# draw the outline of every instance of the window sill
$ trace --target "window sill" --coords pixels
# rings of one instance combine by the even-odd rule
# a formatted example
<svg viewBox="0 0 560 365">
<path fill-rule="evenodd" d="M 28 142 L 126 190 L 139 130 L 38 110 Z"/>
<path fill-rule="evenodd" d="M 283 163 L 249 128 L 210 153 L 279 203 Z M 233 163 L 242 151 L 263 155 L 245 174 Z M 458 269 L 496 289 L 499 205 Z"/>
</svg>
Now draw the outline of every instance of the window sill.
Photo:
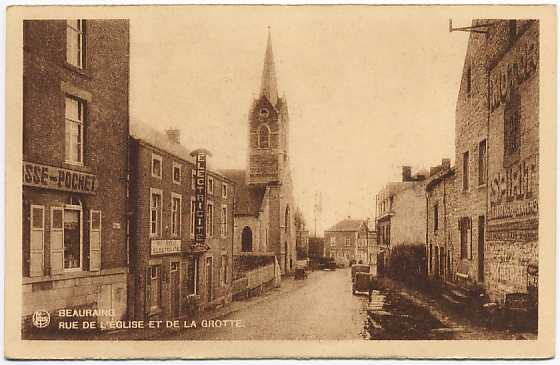
<svg viewBox="0 0 560 365">
<path fill-rule="evenodd" d="M 65 160 L 63 166 L 65 168 L 77 170 L 87 172 L 91 172 L 91 169 L 86 166 L 82 163 L 74 162 Z"/>
<path fill-rule="evenodd" d="M 69 63 L 65 61 L 63 65 L 64 65 L 65 68 L 78 74 L 88 79 L 91 79 L 91 75 L 90 74 L 86 69 L 78 67 Z"/>
<path fill-rule="evenodd" d="M 479 190 L 485 189 L 487 185 L 486 184 L 486 183 L 482 184 L 479 184 L 477 187 L 478 191 Z"/>
<path fill-rule="evenodd" d="M 117 268 L 113 269 L 108 269 L 97 271 L 67 271 L 63 273 L 45 276 L 33 277 L 24 277 L 21 284 L 29 284 L 41 282 L 54 281 L 66 280 L 84 277 L 90 277 L 110 275 L 120 274 L 124 274 L 128 273 L 128 268 Z"/>
<path fill-rule="evenodd" d="M 162 180 L 162 176 L 159 176 L 152 174 L 151 177 L 154 178 L 161 180 Z"/>
</svg>

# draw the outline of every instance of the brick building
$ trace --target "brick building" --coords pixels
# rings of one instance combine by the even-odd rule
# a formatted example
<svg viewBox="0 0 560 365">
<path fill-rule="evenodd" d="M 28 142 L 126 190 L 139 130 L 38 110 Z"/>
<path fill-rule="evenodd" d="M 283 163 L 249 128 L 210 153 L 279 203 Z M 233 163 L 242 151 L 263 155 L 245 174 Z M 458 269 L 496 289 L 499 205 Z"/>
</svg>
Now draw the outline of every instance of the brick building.
<svg viewBox="0 0 560 365">
<path fill-rule="evenodd" d="M 189 150 L 180 144 L 180 131 L 175 129 L 168 130 L 166 135 L 135 122 L 130 128 L 130 195 L 134 204 L 132 208 L 133 219 L 131 223 L 131 274 L 133 278 L 129 289 L 131 294 L 131 317 L 139 320 L 157 318 L 169 319 L 192 315 L 197 311 L 214 305 L 230 303 L 231 299 L 231 289 L 233 258 L 233 200 L 235 189 L 232 181 L 211 170 L 207 170 L 206 239 L 204 246 L 192 244 L 195 238 L 194 221 L 195 197 L 195 164 Z"/>
<path fill-rule="evenodd" d="M 367 243 L 368 231 L 367 222 L 360 219 L 352 219 L 348 217 L 328 229 L 324 233 L 324 239 L 327 249 L 327 256 L 334 258 L 340 264 L 347 265 L 351 262 L 357 262 L 368 263 L 368 247 Z"/>
<path fill-rule="evenodd" d="M 254 101 L 249 113 L 249 154 L 247 170 L 226 170 L 221 172 L 236 183 L 235 206 L 235 226 L 234 239 L 235 255 L 274 255 L 282 274 L 292 273 L 295 268 L 296 256 L 296 233 L 293 213 L 295 209 L 289 160 L 289 117 L 286 99 L 278 95 L 275 67 L 270 33 L 269 31 L 264 61 L 259 97 Z"/>
<path fill-rule="evenodd" d="M 24 20 L 23 35 L 23 193 L 22 197 L 23 219 L 22 244 L 23 304 L 22 313 L 25 320 L 38 309 L 51 312 L 63 308 L 113 309 L 112 319 L 125 318 L 127 303 L 127 174 L 127 148 L 129 113 L 128 106 L 129 84 L 129 25 L 128 20 Z"/>
<path fill-rule="evenodd" d="M 413 176 L 410 166 L 403 166 L 401 182 L 389 182 L 376 196 L 376 230 L 377 246 L 376 250 L 379 254 L 378 260 L 385 261 L 393 248 L 399 245 L 425 245 L 425 217 L 426 213 L 425 182 L 426 173 L 422 171 Z"/>
<path fill-rule="evenodd" d="M 475 284 L 485 289 L 491 300 L 503 303 L 506 294 L 534 292 L 538 281 L 538 130 L 538 91 L 539 25 L 537 20 L 474 20 L 473 24 L 481 27 L 483 32 L 470 34 L 456 112 L 456 188 L 458 192 L 456 217 L 459 233 L 460 260 L 456 266 L 457 275 L 470 285 Z"/>
</svg>

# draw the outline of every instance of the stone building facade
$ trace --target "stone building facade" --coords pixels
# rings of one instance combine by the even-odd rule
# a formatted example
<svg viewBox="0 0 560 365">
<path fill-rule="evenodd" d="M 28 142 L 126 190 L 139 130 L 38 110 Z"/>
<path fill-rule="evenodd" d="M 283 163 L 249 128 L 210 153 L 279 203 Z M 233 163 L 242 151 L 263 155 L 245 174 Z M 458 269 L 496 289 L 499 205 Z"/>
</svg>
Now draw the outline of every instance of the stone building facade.
<svg viewBox="0 0 560 365">
<path fill-rule="evenodd" d="M 347 265 L 351 262 L 357 262 L 368 263 L 368 250 L 367 241 L 368 229 L 366 221 L 359 219 L 352 219 L 348 217 L 328 229 L 324 233 L 324 241 L 328 248 L 328 256 L 334 258 L 337 263 L 343 265 Z"/>
<path fill-rule="evenodd" d="M 254 101 L 249 113 L 249 133 L 248 137 L 249 147 L 248 166 L 247 170 L 228 170 L 221 173 L 235 181 L 237 188 L 235 196 L 235 214 L 236 224 L 234 236 L 235 240 L 236 255 L 249 255 L 253 254 L 268 255 L 273 254 L 276 258 L 282 274 L 292 273 L 295 268 L 296 258 L 296 235 L 294 219 L 294 201 L 289 156 L 289 117 L 286 99 L 278 95 L 276 75 L 270 32 L 265 56 L 259 97 Z"/>
<path fill-rule="evenodd" d="M 455 168 L 450 166 L 450 160 L 444 160 L 442 165 L 432 169 L 426 185 L 426 243 L 427 270 L 430 278 L 434 278 L 444 282 L 454 282 L 456 278 L 457 263 L 461 261 L 461 248 L 456 216 L 458 194 L 457 189 Z"/>
<path fill-rule="evenodd" d="M 539 31 L 538 21 L 528 20 L 475 20 L 472 25 L 482 26 L 483 32 L 470 35 L 456 111 L 456 172 L 457 206 L 456 215 L 460 245 L 464 248 L 456 267 L 456 275 L 470 285 L 474 284 L 484 288 L 491 300 L 504 303 L 507 293 L 535 293 L 538 280 L 538 140 L 539 91 L 538 87 Z"/>
<path fill-rule="evenodd" d="M 535 296 L 538 285 L 539 165 L 539 22 L 531 20 L 499 20 L 490 30 L 488 36 L 489 47 L 488 61 L 490 102 L 488 121 L 488 206 L 486 242 L 485 288 L 493 300 L 503 302 L 508 293 L 528 293 Z"/>
<path fill-rule="evenodd" d="M 130 128 L 130 196 L 134 203 L 131 209 L 133 219 L 131 223 L 131 281 L 129 290 L 131 299 L 131 317 L 138 320 L 159 319 L 170 319 L 192 316 L 198 311 L 217 305 L 228 304 L 231 300 L 231 286 L 233 275 L 233 203 L 235 187 L 231 180 L 209 169 L 206 173 L 206 240 L 204 245 L 195 245 L 194 213 L 195 205 L 195 164 L 189 150 L 180 144 L 180 130 L 168 130 L 166 135 L 135 122 Z"/>
<path fill-rule="evenodd" d="M 24 331 L 28 324 L 27 319 L 37 310 L 45 310 L 51 313 L 59 309 L 113 309 L 112 317 L 96 319 L 120 319 L 126 317 L 128 264 L 127 209 L 127 148 L 129 113 L 128 105 L 129 85 L 129 22 L 125 20 L 74 20 L 25 20 L 23 26 L 23 128 L 22 201 L 23 215 L 22 247 L 23 303 Z"/>
<path fill-rule="evenodd" d="M 376 196 L 376 224 L 377 252 L 383 256 L 383 260 L 386 260 L 392 248 L 401 245 L 423 245 L 426 239 L 425 218 L 426 213 L 425 182 L 426 173 L 421 172 L 412 177 L 410 166 L 403 166 L 402 182 L 389 182 Z"/>
</svg>

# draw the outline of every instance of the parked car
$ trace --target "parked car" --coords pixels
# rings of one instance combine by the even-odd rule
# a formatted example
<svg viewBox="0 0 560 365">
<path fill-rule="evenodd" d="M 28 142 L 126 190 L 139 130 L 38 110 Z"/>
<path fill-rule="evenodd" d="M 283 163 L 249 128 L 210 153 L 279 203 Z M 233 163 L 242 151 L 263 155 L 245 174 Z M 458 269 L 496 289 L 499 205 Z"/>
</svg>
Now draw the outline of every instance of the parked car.
<svg viewBox="0 0 560 365">
<path fill-rule="evenodd" d="M 352 293 L 355 294 L 359 293 L 362 294 L 369 294 L 370 287 L 372 284 L 373 279 L 373 275 L 368 272 L 369 273 L 363 272 L 357 272 L 355 276 L 355 279 L 352 284 Z"/>
<path fill-rule="evenodd" d="M 353 264 L 351 268 L 351 276 L 352 282 L 354 282 L 356 273 L 361 272 L 369 273 L 370 271 L 370 266 L 365 264 Z"/>
<path fill-rule="evenodd" d="M 334 259 L 334 258 L 327 257 L 323 257 L 319 259 L 319 269 L 322 270 L 335 270 L 336 268 L 336 263 Z"/>
</svg>

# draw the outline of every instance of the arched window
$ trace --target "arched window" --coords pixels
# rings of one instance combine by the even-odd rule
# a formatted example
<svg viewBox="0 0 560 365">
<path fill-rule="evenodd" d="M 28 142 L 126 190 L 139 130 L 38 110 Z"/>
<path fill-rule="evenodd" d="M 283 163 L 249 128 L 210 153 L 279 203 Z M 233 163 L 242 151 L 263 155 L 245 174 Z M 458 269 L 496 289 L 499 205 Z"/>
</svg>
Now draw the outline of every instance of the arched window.
<svg viewBox="0 0 560 365">
<path fill-rule="evenodd" d="M 242 235 L 242 246 L 241 248 L 242 252 L 252 252 L 252 233 L 251 228 L 247 226 L 243 228 Z"/>
<path fill-rule="evenodd" d="M 264 124 L 259 127 L 258 136 L 258 142 L 259 148 L 270 148 L 270 130 L 267 125 Z"/>
<path fill-rule="evenodd" d="M 285 216 L 285 220 L 284 224 L 285 230 L 285 232 L 288 236 L 290 233 L 290 210 L 289 206 L 286 207 Z"/>
</svg>

